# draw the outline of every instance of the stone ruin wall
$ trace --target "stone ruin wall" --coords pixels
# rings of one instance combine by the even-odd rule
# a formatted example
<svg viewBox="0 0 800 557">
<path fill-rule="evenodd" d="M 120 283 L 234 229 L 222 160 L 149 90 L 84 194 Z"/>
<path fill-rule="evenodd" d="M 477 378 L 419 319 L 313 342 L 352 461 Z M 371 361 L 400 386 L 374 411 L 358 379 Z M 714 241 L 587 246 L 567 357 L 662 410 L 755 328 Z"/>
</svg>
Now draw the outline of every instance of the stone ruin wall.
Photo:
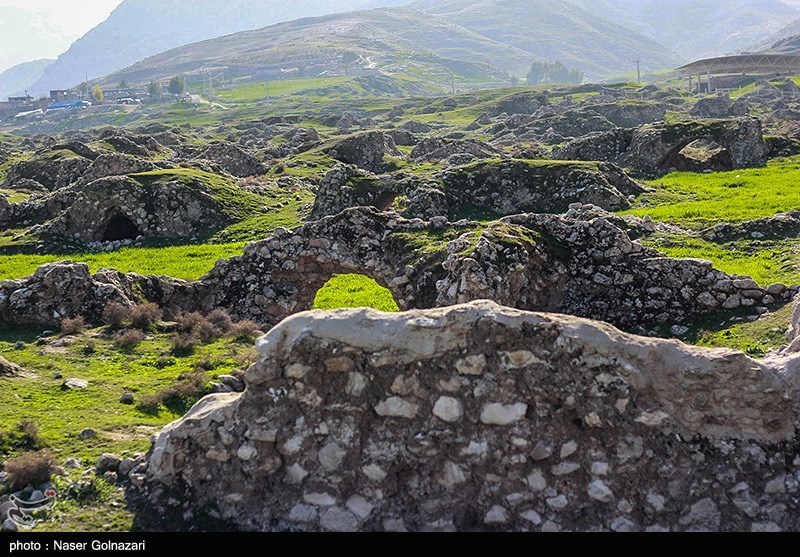
<svg viewBox="0 0 800 557">
<path fill-rule="evenodd" d="M 797 435 L 800 356 L 788 355 L 757 361 L 729 349 L 700 349 L 675 342 L 634 337 L 603 324 L 566 316 L 526 313 L 484 301 L 397 316 L 365 310 L 303 313 L 285 321 L 257 343 L 262 359 L 247 372 L 245 393 L 207 396 L 185 417 L 162 430 L 147 458 L 130 473 L 131 493 L 163 512 L 180 515 L 190 523 L 202 508 L 242 529 L 337 531 L 458 530 L 775 531 L 800 529 L 800 439 Z"/>
</svg>

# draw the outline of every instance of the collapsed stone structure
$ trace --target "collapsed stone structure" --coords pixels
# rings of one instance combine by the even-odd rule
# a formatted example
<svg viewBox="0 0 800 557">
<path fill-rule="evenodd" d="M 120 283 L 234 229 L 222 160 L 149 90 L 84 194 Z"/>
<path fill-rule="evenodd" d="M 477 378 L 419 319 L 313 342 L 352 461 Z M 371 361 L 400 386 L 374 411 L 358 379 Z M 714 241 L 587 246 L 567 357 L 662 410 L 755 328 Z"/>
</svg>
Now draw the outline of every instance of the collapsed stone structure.
<svg viewBox="0 0 800 557">
<path fill-rule="evenodd" d="M 35 198 L 23 203 L 10 206 L 6 219 L 0 219 L 0 225 L 8 225 L 16 221 L 36 222 L 34 230 L 47 240 L 74 239 L 83 242 L 103 242 L 135 239 L 141 237 L 189 238 L 221 227 L 230 220 L 223 209 L 201 180 L 171 180 L 159 181 L 152 177 L 148 179 L 142 175 L 114 176 L 63 188 L 49 195 Z"/>
<path fill-rule="evenodd" d="M 735 224 L 727 223 L 721 223 L 702 232 L 702 236 L 709 241 L 724 242 L 742 239 L 749 239 L 753 240 L 791 238 L 800 237 L 800 211 L 791 211 L 769 217 Z"/>
<path fill-rule="evenodd" d="M 197 159 L 201 159 L 209 160 L 217 164 L 224 171 L 236 177 L 246 177 L 263 175 L 267 173 L 268 167 L 254 156 L 235 145 L 228 142 L 220 142 L 209 146 L 198 154 Z"/>
<path fill-rule="evenodd" d="M 708 261 L 671 259 L 631 241 L 627 234 L 603 216 L 587 219 L 547 214 L 516 215 L 487 225 L 466 221 L 449 224 L 444 217 L 426 222 L 359 207 L 292 230 L 278 229 L 270 238 L 248 245 L 242 256 L 220 261 L 202 280 L 190 283 L 169 279 L 102 273 L 77 281 L 60 279 L 61 275 L 71 276 L 70 266 L 44 267 L 25 280 L 0 282 L 0 320 L 10 323 L 58 324 L 62 318 L 82 315 L 89 321 L 100 320 L 99 305 L 110 290 L 127 304 L 154 301 L 170 312 L 227 309 L 234 316 L 272 327 L 288 316 L 311 308 L 317 291 L 335 274 L 358 273 L 367 275 L 391 291 L 401 309 L 429 308 L 486 299 L 525 310 L 553 311 L 603 320 L 629 330 L 646 332 L 659 325 L 683 324 L 698 316 L 732 309 L 777 306 L 791 300 L 798 289 L 775 284 L 765 289 L 749 279 L 719 272 Z M 69 299 L 71 305 L 62 307 L 62 299 Z"/>
<path fill-rule="evenodd" d="M 408 201 L 401 210 L 403 216 L 425 218 L 443 216 L 453 219 L 475 212 L 486 215 L 503 216 L 531 212 L 565 212 L 572 203 L 593 204 L 607 210 L 618 210 L 630 207 L 628 197 L 642 192 L 643 188 L 624 173 L 619 167 L 609 163 L 584 163 L 504 159 L 478 162 L 445 170 L 426 179 L 399 173 L 376 177 L 351 166 L 338 164 L 324 178 L 318 191 L 311 217 L 315 219 L 336 214 L 347 208 L 362 206 L 372 206 L 382 210 L 389 210 L 399 196 L 405 196 Z"/>
<path fill-rule="evenodd" d="M 282 323 L 258 342 L 260 361 L 248 370 L 244 394 L 211 395 L 159 434 L 147 459 L 130 472 L 131 493 L 147 499 L 147 508 L 191 518 L 202 508 L 247 530 L 412 531 L 492 530 L 591 531 L 775 531 L 800 529 L 800 441 L 797 436 L 800 360 L 796 355 L 756 361 L 737 351 L 693 348 L 676 342 L 632 337 L 604 324 L 563 316 L 527 313 L 484 302 L 395 316 L 362 309 L 304 313 Z"/>
<path fill-rule="evenodd" d="M 703 141 L 718 146 L 722 155 L 714 159 L 714 170 L 728 170 L 764 164 L 770 149 L 764 139 L 760 121 L 751 117 L 732 120 L 718 120 L 646 125 L 636 129 L 617 129 L 607 132 L 588 135 L 574 140 L 554 151 L 553 158 L 565 160 L 597 160 L 615 163 L 625 168 L 632 168 L 643 174 L 660 174 L 672 169 L 697 171 L 699 167 L 691 161 L 691 157 L 684 156 L 683 151 L 693 143 Z"/>
<path fill-rule="evenodd" d="M 323 147 L 322 151 L 338 161 L 353 165 L 371 172 L 381 173 L 391 169 L 389 164 L 385 160 L 385 156 L 402 156 L 391 137 L 381 131 L 369 131 L 356 134 L 334 142 L 331 146 Z"/>
</svg>

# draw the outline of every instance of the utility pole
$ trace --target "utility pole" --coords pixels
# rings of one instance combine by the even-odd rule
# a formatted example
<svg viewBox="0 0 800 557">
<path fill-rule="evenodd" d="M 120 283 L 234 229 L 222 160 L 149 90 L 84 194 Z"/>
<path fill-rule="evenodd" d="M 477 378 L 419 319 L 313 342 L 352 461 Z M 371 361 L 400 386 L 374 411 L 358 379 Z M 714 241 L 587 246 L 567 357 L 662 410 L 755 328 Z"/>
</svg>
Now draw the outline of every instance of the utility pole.
<svg viewBox="0 0 800 557">
<path fill-rule="evenodd" d="M 266 104 L 269 104 L 270 102 L 269 84 L 269 80 L 267 80 L 266 83 Z"/>
<path fill-rule="evenodd" d="M 637 83 L 641 85 L 641 67 L 640 69 L 641 60 L 637 59 L 635 62 L 637 67 Z"/>
</svg>

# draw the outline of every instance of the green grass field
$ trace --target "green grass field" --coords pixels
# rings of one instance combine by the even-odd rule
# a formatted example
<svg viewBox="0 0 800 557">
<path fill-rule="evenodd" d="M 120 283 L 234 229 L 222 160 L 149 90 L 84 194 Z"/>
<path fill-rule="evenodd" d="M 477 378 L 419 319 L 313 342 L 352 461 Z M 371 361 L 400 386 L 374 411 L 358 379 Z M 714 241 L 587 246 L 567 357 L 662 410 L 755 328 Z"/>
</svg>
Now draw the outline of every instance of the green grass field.
<svg viewBox="0 0 800 557">
<path fill-rule="evenodd" d="M 301 93 L 308 90 L 345 84 L 353 80 L 353 77 L 343 76 L 339 77 L 315 78 L 304 78 L 269 81 L 269 98 L 279 98 Z M 228 89 L 218 91 L 217 96 L 224 101 L 233 102 L 249 102 L 266 100 L 267 92 L 267 84 L 263 81 L 252 82 Z"/>
<path fill-rule="evenodd" d="M 200 366 L 208 371 L 209 378 L 247 367 L 255 357 L 251 343 L 238 343 L 226 338 L 198 346 L 193 354 L 181 357 L 172 355 L 169 334 L 150 332 L 146 340 L 133 350 L 119 349 L 104 329 L 91 330 L 79 336 L 63 338 L 46 346 L 37 345 L 36 340 L 43 330 L 16 328 L 12 331 L 0 331 L 0 354 L 25 368 L 31 377 L 0 377 L 0 431 L 12 430 L 22 419 L 32 421 L 38 425 L 42 446 L 53 453 L 60 464 L 70 457 L 81 461 L 81 468 L 68 472 L 69 476 L 55 479 L 58 489 L 65 494 L 70 482 L 78 480 L 85 469 L 93 466 L 102 453 L 113 452 L 125 456 L 150 448 L 150 435 L 180 416 L 184 410 L 161 407 L 157 413 L 145 413 L 134 405 L 121 404 L 120 398 L 123 393 L 132 393 L 137 401 L 174 383 L 179 375 Z M 133 516 L 125 506 L 122 491 L 101 479 L 95 479 L 94 484 L 98 492 L 86 501 L 64 497 L 37 530 L 82 531 L 130 530 Z M 72 376 L 89 382 L 85 390 L 61 390 L 63 380 Z M 82 441 L 77 435 L 86 428 L 96 431 L 95 437 Z M 93 344 L 93 354 L 88 358 L 85 352 L 87 344 Z M 14 347 L 17 340 L 25 343 L 23 348 Z"/>
<path fill-rule="evenodd" d="M 676 172 L 648 184 L 656 190 L 640 197 L 633 208 L 625 213 L 643 217 L 647 215 L 657 221 L 667 222 L 693 229 L 702 229 L 723 222 L 739 222 L 772 216 L 778 213 L 800 209 L 800 190 L 797 186 L 800 181 L 800 158 L 795 158 L 771 161 L 766 167 L 708 174 Z"/>
<path fill-rule="evenodd" d="M 399 308 L 390 291 L 380 285 L 374 280 L 362 275 L 350 274 L 346 275 L 336 275 L 318 292 L 314 302 L 314 309 L 329 310 L 343 308 L 352 308 L 367 307 L 386 312 L 398 312 Z"/>
<path fill-rule="evenodd" d="M 722 245 L 694 237 L 680 236 L 668 236 L 646 239 L 643 243 L 675 258 L 690 258 L 710 260 L 714 263 L 715 267 L 727 273 L 748 276 L 765 286 L 778 282 L 786 284 L 800 284 L 800 240 L 789 240 L 781 242 L 767 242 L 755 244 L 745 241 Z"/>
<path fill-rule="evenodd" d="M 244 242 L 234 243 L 142 248 L 124 248 L 114 252 L 65 255 L 36 255 L 22 254 L 7 256 L 0 256 L 0 280 L 22 278 L 30 275 L 41 265 L 69 259 L 88 264 L 93 272 L 100 268 L 112 268 L 124 272 L 132 272 L 143 274 L 164 275 L 187 280 L 198 279 L 212 269 L 217 260 L 241 254 Z"/>
</svg>

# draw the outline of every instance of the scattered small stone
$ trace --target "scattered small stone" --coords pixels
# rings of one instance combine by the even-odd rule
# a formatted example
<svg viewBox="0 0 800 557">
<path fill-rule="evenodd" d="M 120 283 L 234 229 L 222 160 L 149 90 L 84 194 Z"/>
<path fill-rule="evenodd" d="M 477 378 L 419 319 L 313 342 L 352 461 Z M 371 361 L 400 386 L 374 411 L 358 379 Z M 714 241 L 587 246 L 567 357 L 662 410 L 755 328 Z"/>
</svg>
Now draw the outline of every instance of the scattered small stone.
<svg viewBox="0 0 800 557">
<path fill-rule="evenodd" d="M 98 460 L 95 466 L 96 471 L 98 474 L 102 474 L 108 471 L 112 471 L 116 472 L 122 460 L 119 456 L 112 453 L 104 453 Z"/>
<path fill-rule="evenodd" d="M 82 390 L 87 388 L 89 384 L 86 380 L 75 378 L 67 378 L 62 385 L 62 389 L 67 390 Z"/>
<path fill-rule="evenodd" d="M 121 404 L 130 405 L 134 404 L 134 395 L 130 393 L 123 393 L 120 398 L 120 402 Z"/>
<path fill-rule="evenodd" d="M 81 431 L 78 435 L 79 439 L 83 440 L 87 440 L 92 438 L 96 436 L 96 434 L 95 430 L 88 428 L 86 428 Z"/>
</svg>

